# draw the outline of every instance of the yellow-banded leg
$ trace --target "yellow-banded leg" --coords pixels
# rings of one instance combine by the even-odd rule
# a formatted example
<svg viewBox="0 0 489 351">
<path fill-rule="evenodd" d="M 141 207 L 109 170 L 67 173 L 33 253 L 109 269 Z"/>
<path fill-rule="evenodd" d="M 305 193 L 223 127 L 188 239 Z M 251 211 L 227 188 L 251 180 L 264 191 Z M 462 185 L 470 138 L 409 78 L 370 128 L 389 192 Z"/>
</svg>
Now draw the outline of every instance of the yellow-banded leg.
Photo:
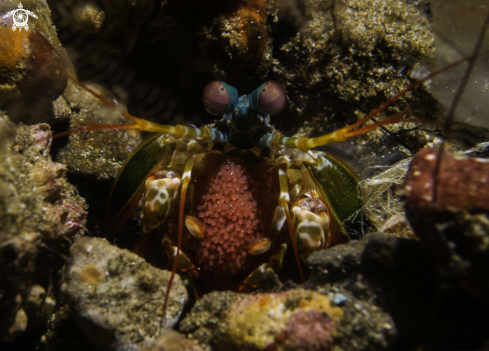
<svg viewBox="0 0 489 351">
<path fill-rule="evenodd" d="M 301 262 L 299 254 L 293 226 L 289 208 L 290 197 L 289 194 L 289 182 L 287 172 L 290 164 L 286 157 L 282 157 L 277 160 L 279 173 L 280 195 L 279 199 L 279 203 L 285 212 L 288 229 L 290 234 L 291 242 L 294 252 L 302 283 L 306 282 L 305 281 L 304 274 L 302 269 Z"/>
<path fill-rule="evenodd" d="M 286 221 L 286 215 L 284 210 L 281 205 L 278 205 L 275 209 L 273 218 L 269 231 L 268 237 L 274 242 L 277 238 L 282 228 Z"/>
<path fill-rule="evenodd" d="M 177 250 L 176 250 L 174 262 L 170 279 L 168 284 L 163 307 L 163 312 L 162 325 L 165 325 L 166 312 L 169 294 L 171 290 L 171 288 L 177 268 L 179 260 L 180 248 L 181 248 L 183 231 L 183 220 L 185 200 L 187 190 L 189 183 L 191 179 L 191 173 L 194 163 L 195 159 L 195 155 L 191 155 L 187 160 L 185 164 L 184 171 L 182 178 L 182 188 L 180 198 L 179 214 L 178 223 L 178 229 Z"/>
</svg>

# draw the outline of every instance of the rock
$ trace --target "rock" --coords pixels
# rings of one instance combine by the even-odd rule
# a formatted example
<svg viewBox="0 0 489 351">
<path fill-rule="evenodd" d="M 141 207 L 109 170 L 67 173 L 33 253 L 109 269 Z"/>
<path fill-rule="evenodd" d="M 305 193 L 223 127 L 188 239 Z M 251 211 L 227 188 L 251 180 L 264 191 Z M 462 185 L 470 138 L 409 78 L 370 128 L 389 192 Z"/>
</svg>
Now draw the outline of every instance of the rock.
<svg viewBox="0 0 489 351">
<path fill-rule="evenodd" d="M 304 349 L 308 349 L 314 344 L 319 344 L 328 349 L 332 343 L 333 320 L 341 319 L 343 314 L 340 308 L 330 306 L 329 300 L 326 296 L 306 291 L 297 290 L 267 295 L 254 295 L 233 303 L 222 324 L 221 334 L 216 341 L 216 349 L 249 349 L 260 350 L 274 343 L 287 345 L 297 343 L 297 334 L 302 333 L 302 329 L 309 327 L 311 333 L 302 339 Z M 322 324 L 324 328 L 314 328 L 315 324 Z M 313 334 L 319 331 L 323 334 Z"/>
<path fill-rule="evenodd" d="M 64 270 L 61 290 L 69 302 L 72 314 L 84 333 L 98 346 L 118 350 L 139 349 L 163 333 L 162 321 L 163 305 L 170 272 L 157 269 L 153 267 L 138 256 L 126 250 L 123 250 L 109 244 L 106 240 L 97 238 L 81 238 L 70 248 L 70 259 Z M 187 300 L 187 292 L 177 275 L 172 286 L 166 314 L 165 329 L 174 326 L 180 315 Z"/>
<path fill-rule="evenodd" d="M 71 239 L 83 234 L 86 216 L 86 206 L 84 201 L 65 177 L 64 166 L 51 161 L 49 154 L 52 138 L 49 126 L 45 124 L 40 124 L 29 127 L 23 126 L 17 127 L 9 121 L 8 117 L 0 111 L 0 265 L 5 268 L 0 277 L 0 341 L 8 341 L 19 335 L 24 331 L 45 324 L 53 311 L 55 300 L 54 293 L 51 289 L 56 277 L 56 272 L 62 267 L 64 254 L 69 242 L 65 239 Z"/>
<path fill-rule="evenodd" d="M 487 200 L 489 196 L 489 164 L 486 159 L 470 158 L 444 150 L 424 149 L 412 158 L 404 186 L 406 192 L 405 199 L 405 208 L 407 217 L 416 233 L 425 244 L 436 256 L 438 263 L 445 268 L 455 256 L 462 256 L 454 260 L 467 259 L 482 252 L 489 252 L 489 204 Z M 434 174 L 439 166 L 438 175 L 435 180 Z M 437 162 L 438 157 L 442 157 L 441 162 Z"/>
<path fill-rule="evenodd" d="M 308 260 L 311 270 L 311 277 L 306 286 L 313 287 L 328 284 L 341 286 L 363 300 L 373 301 L 392 316 L 398 331 L 397 343 L 403 343 L 405 338 L 413 338 L 413 331 L 419 329 L 426 321 L 427 315 L 431 314 L 434 301 L 434 283 L 436 275 L 430 255 L 422 250 L 419 242 L 407 239 L 401 239 L 379 233 L 368 235 L 360 241 L 350 243 L 312 254 Z M 412 262 L 411 257 L 417 257 L 416 261 Z M 423 286 L 423 291 L 417 288 Z M 411 317 L 405 319 L 406 314 Z"/>
<path fill-rule="evenodd" d="M 489 279 L 486 273 L 489 266 L 489 204 L 487 200 L 489 195 L 489 164 L 485 158 L 469 158 L 462 154 L 445 150 L 425 149 L 413 157 L 405 182 L 405 205 L 406 215 L 415 232 L 428 250 L 434 255 L 445 279 L 449 280 L 450 284 L 467 293 L 487 308 L 488 304 L 486 297 L 489 293 Z M 438 168 L 438 177 L 433 176 Z M 438 157 L 443 157 L 438 165 Z"/>
<path fill-rule="evenodd" d="M 389 316 L 379 308 L 363 301 L 356 300 L 354 296 L 346 291 L 340 307 L 326 295 L 315 291 L 294 289 L 284 292 L 251 295 L 235 294 L 230 292 L 212 293 L 204 296 L 192 309 L 190 313 L 180 324 L 180 330 L 188 334 L 189 338 L 195 340 L 205 348 L 210 347 L 216 350 L 329 350 L 338 347 L 344 350 L 356 350 L 369 347 L 371 349 L 384 349 L 390 345 L 396 332 L 394 325 Z"/>
<path fill-rule="evenodd" d="M 274 70 L 279 76 L 287 78 L 286 87 L 290 110 L 281 114 L 281 121 L 290 115 L 300 132 L 310 136 L 319 136 L 357 120 L 358 112 L 346 105 L 351 102 L 367 111 L 378 106 L 388 98 L 411 84 L 412 80 L 399 70 L 409 69 L 410 62 L 431 53 L 434 47 L 434 35 L 430 30 L 430 13 L 418 2 L 402 1 L 398 2 L 349 0 L 301 0 L 284 1 L 287 6 L 280 6 L 278 28 L 285 36 L 274 40 L 274 45 L 281 47 L 274 49 Z M 399 146 L 398 141 L 382 139 L 382 130 L 363 137 L 373 144 L 372 155 L 364 151 L 367 146 L 363 142 L 361 146 L 344 144 L 327 148 L 341 155 L 346 154 L 355 161 L 362 160 L 362 168 L 369 163 L 377 165 L 382 154 L 389 155 L 394 148 L 407 151 Z M 387 111 L 398 112 L 407 104 L 414 108 L 416 117 L 430 119 L 435 110 L 433 101 L 422 88 L 410 95 L 403 97 Z M 428 141 L 421 132 L 403 135 L 402 141 L 412 149 L 418 148 Z M 351 148 L 351 152 L 344 153 L 345 146 Z M 389 128 L 395 134 L 395 125 Z M 418 104 L 424 109 L 417 108 Z"/>
<path fill-rule="evenodd" d="M 19 335 L 23 333 L 27 328 L 28 322 L 28 318 L 24 310 L 22 309 L 18 309 L 15 315 L 15 319 L 13 323 L 10 327 L 8 331 L 9 334 L 14 338 Z"/>
<path fill-rule="evenodd" d="M 223 292 L 212 292 L 203 296 L 192 308 L 191 313 L 182 320 L 179 326 L 180 331 L 186 334 L 191 340 L 195 340 L 200 346 L 205 345 L 209 348 L 209 344 L 213 339 L 219 327 L 221 319 L 223 318 L 230 309 L 231 304 L 238 300 L 240 295 L 229 291 Z"/>
<path fill-rule="evenodd" d="M 0 228 L 5 235 L 5 239 L 10 238 L 18 232 L 20 223 L 24 232 L 39 232 L 44 240 L 70 238 L 80 233 L 84 228 L 86 217 L 86 205 L 83 198 L 79 197 L 75 189 L 67 180 L 65 174 L 65 166 L 51 161 L 49 154 L 52 140 L 52 134 L 48 124 L 38 124 L 30 127 L 22 126 L 17 129 L 12 127 L 15 133 L 15 140 L 7 147 L 11 150 L 2 156 L 0 175 L 4 180 L 2 184 L 1 199 L 5 213 L 0 210 L 0 215 L 4 216 L 3 224 Z M 5 120 L 8 121 L 8 117 L 4 116 Z"/>
<path fill-rule="evenodd" d="M 480 325 L 489 323 L 489 307 L 485 301 L 474 299 L 474 290 L 483 292 L 488 280 L 480 274 L 488 268 L 487 256 L 479 255 L 468 272 L 474 272 L 473 277 L 478 277 L 477 284 L 467 286 L 467 277 L 462 281 L 459 269 L 438 271 L 434 255 L 424 247 L 422 241 L 397 237 L 380 233 L 371 233 L 359 241 L 355 241 L 312 254 L 308 259 L 311 270 L 311 277 L 304 287 L 327 293 L 336 301 L 343 301 L 344 297 L 336 295 L 338 292 L 347 297 L 349 293 L 359 300 L 372 302 L 392 317 L 398 334 L 393 349 L 410 350 L 420 347 L 456 347 L 460 349 L 468 349 L 480 347 L 486 342 L 487 334 Z"/>
<path fill-rule="evenodd" d="M 271 37 L 271 28 L 270 24 L 277 20 L 276 10 L 277 6 L 274 2 L 262 1 L 245 1 L 232 3 L 216 12 L 211 24 L 203 26 L 200 30 L 199 57 L 193 60 L 194 68 L 198 71 L 210 70 L 215 79 L 223 80 L 232 85 L 245 82 L 255 82 L 259 80 L 264 80 L 269 73 L 272 65 L 272 57 L 273 41 Z"/>
<path fill-rule="evenodd" d="M 106 211 L 106 206 L 114 179 L 127 158 L 142 140 L 140 132 L 132 130 L 121 130 L 117 131 L 100 131 L 71 134 L 68 138 L 57 139 L 58 152 L 55 160 L 66 165 L 67 172 L 76 184 L 80 193 L 86 197 L 91 209 L 88 222 L 88 229 L 92 231 L 99 230 L 103 227 L 103 222 Z M 113 102 L 117 106 L 116 110 L 111 109 L 89 92 L 79 86 L 72 84 L 59 99 L 64 101 L 62 109 L 68 108 L 68 115 L 71 121 L 72 130 L 84 127 L 79 123 L 127 124 L 128 120 L 120 115 L 120 111 L 125 111 L 125 107 L 117 102 L 112 94 L 106 89 L 94 84 L 87 84 L 88 86 L 106 99 Z M 100 236 L 105 235 L 100 232 L 95 232 Z"/>
<path fill-rule="evenodd" d="M 184 335 L 174 330 L 167 330 L 160 335 L 154 342 L 154 346 L 150 347 L 149 351 L 202 351 L 202 348 L 197 345 L 192 341 L 187 339 Z"/>
<path fill-rule="evenodd" d="M 69 172 L 79 176 L 85 176 L 98 179 L 114 179 L 125 160 L 141 141 L 139 132 L 131 130 L 129 131 L 104 131 L 81 133 L 77 133 L 70 136 L 67 143 L 58 151 L 57 161 L 66 165 Z M 113 94 L 103 87 L 93 84 L 87 84 L 88 87 L 116 105 L 117 109 L 112 109 L 88 91 L 77 85 L 68 86 L 63 96 L 69 106 L 72 129 L 78 129 L 83 128 L 83 123 L 122 124 L 129 124 L 129 120 L 121 115 L 121 111 L 127 111 L 124 106 L 116 102 Z"/>
<path fill-rule="evenodd" d="M 50 10 L 46 3 L 32 0 L 24 0 L 23 9 L 33 13 L 38 17 L 29 16 L 28 21 L 29 30 L 22 28 L 12 31 L 13 20 L 11 16 L 6 16 L 9 11 L 17 9 L 19 3 L 12 1 L 4 1 L 0 13 L 0 105 L 10 98 L 22 96 L 25 100 L 21 104 L 28 100 L 31 104 L 33 99 L 46 99 L 52 102 L 63 92 L 67 85 L 68 79 L 64 72 L 71 67 L 68 58 L 57 37 L 56 30 L 51 21 Z"/>
</svg>

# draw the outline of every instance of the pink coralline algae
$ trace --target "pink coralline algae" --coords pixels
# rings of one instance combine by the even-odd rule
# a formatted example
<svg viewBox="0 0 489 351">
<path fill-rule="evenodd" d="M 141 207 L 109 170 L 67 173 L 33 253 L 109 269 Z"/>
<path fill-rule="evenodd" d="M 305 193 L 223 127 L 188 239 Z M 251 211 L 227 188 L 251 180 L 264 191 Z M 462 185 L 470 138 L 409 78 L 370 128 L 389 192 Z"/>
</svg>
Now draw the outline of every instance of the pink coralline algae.
<svg viewBox="0 0 489 351">
<path fill-rule="evenodd" d="M 293 315 L 292 315 L 284 332 L 276 336 L 276 344 L 281 344 L 281 349 L 285 351 L 301 350 L 304 351 L 325 351 L 330 350 L 333 342 L 331 332 L 333 328 L 333 324 L 330 318 L 323 312 L 316 310 L 299 310 Z"/>
</svg>

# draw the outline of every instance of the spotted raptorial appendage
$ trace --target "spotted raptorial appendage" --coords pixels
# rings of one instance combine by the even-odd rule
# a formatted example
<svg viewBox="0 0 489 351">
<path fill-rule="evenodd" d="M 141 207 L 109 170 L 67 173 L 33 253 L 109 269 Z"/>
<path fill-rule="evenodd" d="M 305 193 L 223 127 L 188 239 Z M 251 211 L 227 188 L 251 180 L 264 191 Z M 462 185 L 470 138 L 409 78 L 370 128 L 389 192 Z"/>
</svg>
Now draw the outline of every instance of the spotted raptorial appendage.
<svg viewBox="0 0 489 351">
<path fill-rule="evenodd" d="M 292 208 L 292 213 L 294 225 L 294 229 L 298 245 L 301 250 L 305 252 L 311 252 L 319 250 L 325 247 L 328 239 L 329 239 L 330 219 L 327 212 L 327 208 L 322 205 L 317 199 L 305 198 L 297 202 Z"/>
<path fill-rule="evenodd" d="M 178 190 L 182 182 L 181 179 L 176 176 L 172 177 L 172 172 L 169 172 L 166 178 L 157 179 L 153 176 L 148 178 L 145 183 L 146 195 L 143 201 L 143 210 L 144 214 L 143 225 L 143 231 L 148 232 L 156 228 L 167 218 L 172 206 L 172 202 L 178 198 Z"/>
</svg>

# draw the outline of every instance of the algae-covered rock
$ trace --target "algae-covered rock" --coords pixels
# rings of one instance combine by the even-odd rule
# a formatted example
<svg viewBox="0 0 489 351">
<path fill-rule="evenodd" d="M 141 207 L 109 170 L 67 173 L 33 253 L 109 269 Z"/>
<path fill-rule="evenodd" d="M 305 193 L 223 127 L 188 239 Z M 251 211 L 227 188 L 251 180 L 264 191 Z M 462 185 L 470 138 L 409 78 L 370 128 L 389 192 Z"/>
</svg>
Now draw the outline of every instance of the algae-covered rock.
<svg viewBox="0 0 489 351">
<path fill-rule="evenodd" d="M 489 292 L 489 278 L 485 272 L 489 266 L 489 203 L 487 199 L 489 195 L 489 164 L 487 158 L 470 158 L 463 154 L 447 150 L 424 149 L 412 158 L 404 186 L 406 215 L 415 232 L 428 250 L 434 255 L 439 266 L 458 277 L 461 287 L 471 292 L 479 301 L 484 302 Z M 436 171 L 439 172 L 436 179 L 432 176 Z"/>
<path fill-rule="evenodd" d="M 430 250 L 435 254 L 440 265 L 447 267 L 453 256 L 459 255 L 464 258 L 468 258 L 476 252 L 483 252 L 488 250 L 489 235 L 488 228 L 489 203 L 487 199 L 489 195 L 488 177 L 489 165 L 486 158 L 469 158 L 462 154 L 449 151 L 442 151 L 426 148 L 412 158 L 404 185 L 406 214 L 416 233 Z M 480 224 L 474 224 L 471 229 L 470 219 L 462 220 L 472 215 L 481 215 Z M 437 180 L 432 176 L 439 166 Z M 442 158 L 440 166 L 438 158 Z"/>
<path fill-rule="evenodd" d="M 52 138 L 49 126 L 44 124 L 17 127 L 9 121 L 7 116 L 0 111 L 0 263 L 2 274 L 0 274 L 0 312 L 2 316 L 0 323 L 0 341 L 11 340 L 29 328 L 33 328 L 45 322 L 54 309 L 55 295 L 51 290 L 55 273 L 60 269 L 63 262 L 62 258 L 68 244 L 67 239 L 73 239 L 83 233 L 87 213 L 84 199 L 77 195 L 76 189 L 65 179 L 65 166 L 51 161 L 49 154 Z"/>
<path fill-rule="evenodd" d="M 363 301 L 356 300 L 354 296 L 345 292 L 346 296 L 340 294 L 330 296 L 314 291 L 295 289 L 283 292 L 250 295 L 234 294 L 229 292 L 208 294 L 196 303 L 189 315 L 181 322 L 180 329 L 202 345 L 217 350 L 329 350 L 338 347 L 344 350 L 356 350 L 364 348 L 377 349 L 387 348 L 391 343 L 395 334 L 395 327 L 389 316 L 379 308 Z M 336 296 L 343 296 L 340 300 Z"/>
<path fill-rule="evenodd" d="M 190 339 L 194 340 L 200 345 L 204 346 L 204 348 L 209 349 L 209 343 L 211 343 L 220 325 L 220 321 L 224 318 L 233 303 L 239 299 L 240 295 L 229 291 L 223 292 L 214 292 L 204 295 L 193 307 L 190 314 L 185 317 L 180 324 L 179 328 L 183 333 L 187 334 Z"/>
<path fill-rule="evenodd" d="M 423 251 L 419 241 L 400 238 L 379 233 L 367 235 L 364 239 L 312 254 L 308 260 L 311 270 L 311 277 L 307 285 L 312 286 L 319 286 L 327 284 L 336 284 L 344 287 L 360 298 L 373 301 L 391 315 L 399 333 L 396 345 L 414 343 L 419 334 L 420 328 L 425 327 L 429 320 L 428 316 L 433 312 L 434 294 L 436 275 L 430 255 Z"/>
<path fill-rule="evenodd" d="M 372 302 L 390 315 L 394 322 L 398 334 L 393 348 L 409 350 L 419 347 L 449 348 L 455 345 L 461 349 L 471 349 L 484 344 L 487 339 L 487 332 L 478 326 L 489 323 L 489 305 L 484 301 L 473 298 L 486 291 L 488 280 L 479 274 L 487 269 L 487 252 L 474 255 L 471 268 L 461 271 L 454 269 L 439 271 L 435 264 L 435 256 L 425 248 L 420 240 L 407 239 L 381 233 L 371 233 L 359 241 L 355 241 L 312 254 L 308 259 L 311 270 L 311 277 L 305 286 L 309 288 L 319 288 L 321 292 L 331 293 L 333 288 L 338 287 L 347 291 L 360 300 Z M 472 278 L 478 277 L 477 283 L 465 284 Z"/>
<path fill-rule="evenodd" d="M 409 71 L 415 61 L 433 51 L 434 36 L 431 30 L 429 9 L 423 1 L 308 0 L 304 1 L 284 1 L 289 5 L 280 8 L 278 25 L 285 37 L 280 37 L 280 51 L 275 51 L 274 71 L 286 86 L 289 108 L 280 118 L 290 118 L 301 135 L 315 136 L 327 133 L 354 122 L 414 82 L 409 76 Z M 410 154 L 429 142 L 433 142 L 433 138 L 421 131 L 402 132 L 402 137 L 390 137 L 380 128 L 351 142 L 347 142 L 327 147 L 338 155 L 352 158 L 351 164 L 362 162 L 359 170 L 370 164 L 378 165 L 380 155 L 390 156 L 398 152 Z M 393 115 L 409 106 L 413 115 L 419 118 L 431 119 L 436 111 L 436 103 L 422 87 L 402 97 L 387 110 L 386 114 Z M 414 124 L 389 125 L 390 133 L 396 135 L 403 129 L 412 129 Z"/>
<path fill-rule="evenodd" d="M 165 318 L 163 322 L 163 306 L 170 273 L 153 267 L 137 255 L 109 244 L 106 240 L 97 238 L 81 238 L 70 248 L 70 259 L 64 269 L 62 291 L 68 300 L 72 314 L 82 330 L 98 346 L 119 350 L 127 350 L 136 348 L 148 348 L 147 344 L 160 335 L 164 329 L 174 326 L 182 312 L 187 299 L 187 292 L 178 276 L 174 280 L 169 298 Z"/>
<path fill-rule="evenodd" d="M 408 86 L 412 81 L 404 75 L 399 74 L 398 70 L 408 63 L 403 63 L 407 56 L 418 58 L 428 54 L 433 48 L 434 37 L 430 31 L 429 14 L 420 2 L 398 1 L 400 2 L 345 0 L 337 1 L 307 0 L 299 5 L 304 13 L 301 17 L 303 24 L 299 29 L 295 38 L 281 46 L 280 62 L 275 69 L 282 74 L 294 76 L 295 83 L 304 82 L 306 86 L 320 92 L 326 91 L 334 86 L 336 96 L 351 102 L 355 101 L 365 107 L 370 108 Z M 292 95 L 292 104 L 301 110 L 308 100 L 300 100 L 300 96 Z M 300 16 L 300 11 L 295 11 L 294 16 Z"/>
<path fill-rule="evenodd" d="M 216 9 L 212 24 L 203 26 L 199 34 L 201 40 L 199 45 L 200 53 L 199 57 L 193 61 L 195 69 L 199 71 L 210 70 L 215 79 L 224 80 L 231 84 L 244 84 L 259 80 L 264 80 L 270 74 L 273 58 L 272 54 L 273 44 L 271 26 L 277 19 L 276 9 L 278 4 L 273 1 L 260 0 L 255 1 L 230 2 L 228 6 Z"/>
<path fill-rule="evenodd" d="M 27 100 L 35 100 L 46 99 L 50 101 L 55 100 L 66 88 L 68 80 L 64 72 L 71 68 L 71 64 L 57 37 L 55 28 L 51 20 L 51 12 L 45 1 L 25 0 L 22 5 L 19 1 L 4 0 L 0 6 L 0 105 L 12 98 L 21 96 Z M 13 30 L 14 21 L 10 12 L 15 10 L 30 11 L 23 14 L 27 17 L 27 27 L 20 27 Z"/>
<path fill-rule="evenodd" d="M 194 343 L 194 342 L 188 339 L 182 334 L 174 330 L 167 330 L 160 335 L 152 344 L 148 351 L 202 351 L 202 348 Z"/>
<path fill-rule="evenodd" d="M 67 144 L 60 149 L 56 159 L 67 166 L 69 172 L 78 175 L 90 176 L 97 179 L 114 179 L 120 168 L 129 155 L 135 148 L 141 140 L 139 132 L 131 130 L 127 131 L 103 131 L 70 134 Z M 108 100 L 117 105 L 117 109 L 113 109 L 106 105 L 90 92 L 78 85 L 70 85 L 63 95 L 64 99 L 69 107 L 72 129 L 84 128 L 83 123 L 118 124 L 128 124 L 129 120 L 121 115 L 121 111 L 125 111 L 125 106 L 114 101 L 114 96 L 101 86 L 91 84 L 87 86 Z"/>
<path fill-rule="evenodd" d="M 332 341 L 332 333 L 334 326 L 334 320 L 343 318 L 343 313 L 339 307 L 331 307 L 328 297 L 320 294 L 299 290 L 295 292 L 291 291 L 267 295 L 254 295 L 236 302 L 231 307 L 225 318 L 222 334 L 216 342 L 218 349 L 240 348 L 245 349 L 262 349 L 271 343 L 284 344 L 295 343 L 295 334 L 300 333 L 303 328 L 309 328 L 310 335 L 303 337 L 302 347 L 309 350 L 308 343 L 322 345 L 323 349 L 330 348 Z M 323 328 L 315 328 L 316 324 L 322 325 Z"/>
</svg>

